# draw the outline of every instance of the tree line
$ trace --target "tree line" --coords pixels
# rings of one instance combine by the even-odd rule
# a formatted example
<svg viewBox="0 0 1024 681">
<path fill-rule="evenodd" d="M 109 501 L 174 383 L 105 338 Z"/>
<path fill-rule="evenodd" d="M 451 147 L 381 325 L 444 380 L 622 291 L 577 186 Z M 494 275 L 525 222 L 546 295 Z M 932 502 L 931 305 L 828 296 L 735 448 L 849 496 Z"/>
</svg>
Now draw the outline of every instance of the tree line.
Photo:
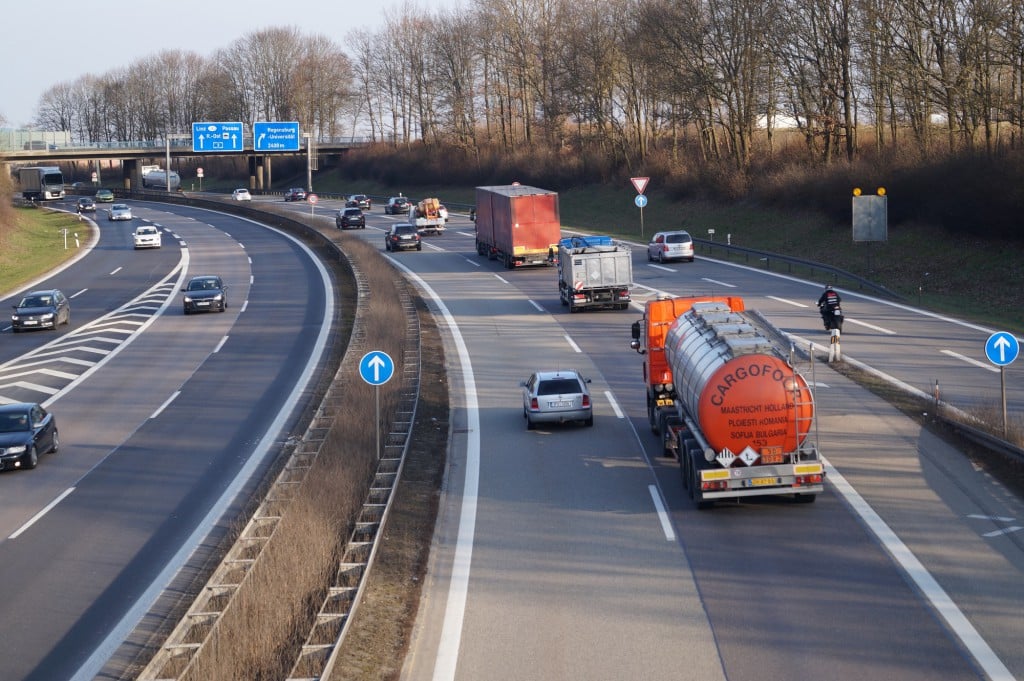
<svg viewBox="0 0 1024 681">
<path fill-rule="evenodd" d="M 324 35 L 305 35 L 295 28 L 273 28 L 250 33 L 205 58 L 189 51 L 163 51 L 102 75 L 89 74 L 51 87 L 39 101 L 37 123 L 45 129 L 68 130 L 80 141 L 158 139 L 203 120 L 296 120 L 319 139 L 359 133 L 401 147 L 415 143 L 510 152 L 535 149 L 589 153 L 624 164 L 640 162 L 654 149 L 742 169 L 775 152 L 782 132 L 797 139 L 804 159 L 819 164 L 900 148 L 926 154 L 966 151 L 988 153 L 1019 148 L 1024 121 L 1024 4 L 1002 0 L 474 0 L 464 8 L 425 12 L 409 4 L 388 15 L 380 31 L 348 31 L 339 42 Z"/>
</svg>

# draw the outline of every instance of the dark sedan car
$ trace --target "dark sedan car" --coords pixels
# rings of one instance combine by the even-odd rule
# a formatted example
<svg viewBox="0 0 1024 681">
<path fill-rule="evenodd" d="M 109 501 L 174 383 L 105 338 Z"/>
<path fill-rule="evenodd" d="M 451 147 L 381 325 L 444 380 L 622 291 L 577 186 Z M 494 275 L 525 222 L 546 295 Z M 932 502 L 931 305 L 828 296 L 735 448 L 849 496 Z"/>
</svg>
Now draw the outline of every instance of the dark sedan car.
<svg viewBox="0 0 1024 681">
<path fill-rule="evenodd" d="M 364 194 L 354 194 L 349 197 L 348 202 L 355 202 L 356 206 L 365 211 L 368 211 L 372 209 L 372 199 L 368 196 Z"/>
<path fill-rule="evenodd" d="M 57 452 L 59 448 L 59 436 L 55 417 L 37 403 L 13 403 L 0 406 L 0 470 L 19 469 L 32 469 L 36 467 L 39 455 L 51 452 Z"/>
<path fill-rule="evenodd" d="M 90 212 L 96 212 L 96 208 L 95 201 L 91 198 L 83 197 L 78 199 L 77 204 L 77 213 Z"/>
<path fill-rule="evenodd" d="M 50 289 L 31 292 L 24 296 L 14 308 L 14 312 L 11 317 L 12 332 L 45 328 L 56 330 L 57 326 L 70 323 L 70 303 L 64 294 L 58 289 Z"/>
<path fill-rule="evenodd" d="M 226 295 L 226 287 L 220 277 L 215 275 L 193 276 L 184 288 L 183 307 L 184 314 L 188 315 L 197 312 L 217 311 L 224 312 L 228 306 Z"/>
<path fill-rule="evenodd" d="M 305 201 L 307 197 L 306 191 L 302 188 L 289 188 L 284 195 L 284 199 L 286 202 L 291 201 Z"/>
<path fill-rule="evenodd" d="M 365 216 L 361 209 L 348 207 L 340 210 L 336 217 L 336 224 L 337 228 L 342 229 L 357 228 L 364 229 L 366 225 Z"/>
<path fill-rule="evenodd" d="M 392 226 L 390 230 L 385 234 L 385 246 L 388 251 L 410 250 L 414 249 L 420 251 L 422 250 L 422 244 L 420 236 L 415 226 L 408 223 L 399 223 Z"/>
<path fill-rule="evenodd" d="M 398 215 L 407 213 L 411 204 L 407 198 L 403 196 L 389 198 L 384 210 L 386 214 L 393 215 Z"/>
</svg>

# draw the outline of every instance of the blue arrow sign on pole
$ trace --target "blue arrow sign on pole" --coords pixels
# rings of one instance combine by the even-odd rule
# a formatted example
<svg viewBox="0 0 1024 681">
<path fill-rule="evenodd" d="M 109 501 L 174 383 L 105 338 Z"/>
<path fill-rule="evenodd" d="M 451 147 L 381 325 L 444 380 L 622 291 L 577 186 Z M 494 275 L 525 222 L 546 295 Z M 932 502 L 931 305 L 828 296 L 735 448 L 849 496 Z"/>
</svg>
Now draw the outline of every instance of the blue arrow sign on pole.
<svg viewBox="0 0 1024 681">
<path fill-rule="evenodd" d="M 1020 346 L 1016 337 L 1009 333 L 1005 332 L 995 332 L 988 339 L 985 346 L 985 353 L 990 362 L 997 366 L 1005 366 L 1010 364 L 1018 357 Z"/>
<path fill-rule="evenodd" d="M 231 152 L 243 150 L 243 124 L 239 122 L 192 122 L 192 143 L 194 152 Z"/>
<path fill-rule="evenodd" d="M 300 146 L 299 122 L 253 122 L 253 151 L 298 151 Z"/>
<path fill-rule="evenodd" d="M 380 351 L 372 351 L 365 354 L 360 361 L 359 366 L 359 371 L 362 378 L 365 382 L 371 385 L 378 386 L 387 382 L 392 378 L 394 371 L 394 363 L 391 357 L 387 353 Z"/>
<path fill-rule="evenodd" d="M 638 194 L 634 200 L 635 205 L 641 209 L 647 205 L 648 201 L 647 197 L 642 194 Z"/>
</svg>

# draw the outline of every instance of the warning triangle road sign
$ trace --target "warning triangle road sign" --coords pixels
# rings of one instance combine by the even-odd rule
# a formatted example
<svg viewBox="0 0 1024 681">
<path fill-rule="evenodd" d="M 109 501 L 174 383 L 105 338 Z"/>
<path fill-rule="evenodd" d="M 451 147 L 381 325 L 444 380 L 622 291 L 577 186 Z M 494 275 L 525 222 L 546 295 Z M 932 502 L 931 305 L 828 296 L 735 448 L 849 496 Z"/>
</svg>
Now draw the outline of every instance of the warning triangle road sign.
<svg viewBox="0 0 1024 681">
<path fill-rule="evenodd" d="M 631 181 L 636 190 L 639 194 L 644 194 L 645 189 L 649 181 L 650 177 L 632 177 Z"/>
</svg>

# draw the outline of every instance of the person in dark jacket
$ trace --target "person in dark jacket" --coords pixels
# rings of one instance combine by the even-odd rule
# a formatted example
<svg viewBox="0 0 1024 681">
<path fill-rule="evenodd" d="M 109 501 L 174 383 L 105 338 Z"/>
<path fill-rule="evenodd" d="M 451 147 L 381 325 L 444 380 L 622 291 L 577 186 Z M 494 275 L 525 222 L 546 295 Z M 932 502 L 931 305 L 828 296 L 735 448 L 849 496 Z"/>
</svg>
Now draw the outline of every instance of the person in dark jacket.
<svg viewBox="0 0 1024 681">
<path fill-rule="evenodd" d="M 818 306 L 826 330 L 837 329 L 841 331 L 842 325 L 841 296 L 835 291 L 831 285 L 827 285 L 825 289 L 818 300 Z"/>
</svg>

